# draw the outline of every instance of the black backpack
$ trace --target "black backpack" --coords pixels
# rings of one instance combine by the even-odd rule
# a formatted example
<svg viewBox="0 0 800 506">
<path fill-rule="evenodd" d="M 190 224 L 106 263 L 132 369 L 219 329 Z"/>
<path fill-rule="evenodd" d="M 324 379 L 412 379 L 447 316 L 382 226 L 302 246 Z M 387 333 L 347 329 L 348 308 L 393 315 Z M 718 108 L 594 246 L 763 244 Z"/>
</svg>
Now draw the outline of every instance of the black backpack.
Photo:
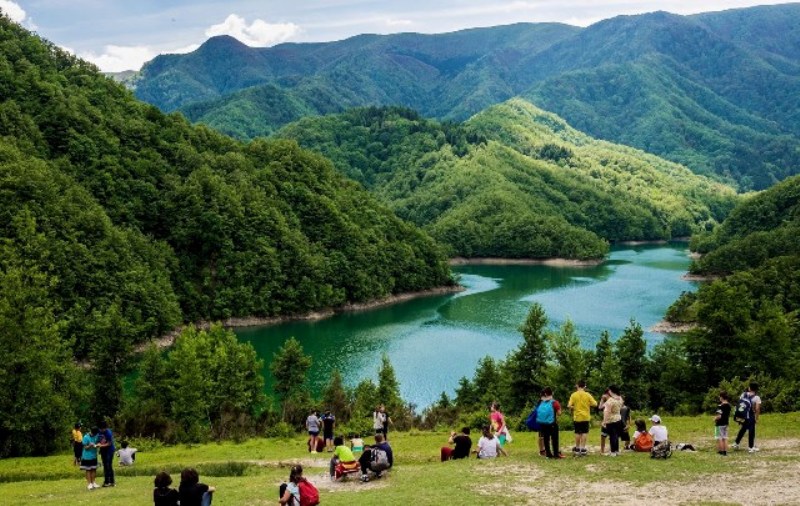
<svg viewBox="0 0 800 506">
<path fill-rule="evenodd" d="M 746 423 L 750 419 L 752 415 L 752 403 L 746 393 L 742 395 L 742 396 L 737 403 L 733 418 L 735 422 L 742 424 Z"/>
</svg>

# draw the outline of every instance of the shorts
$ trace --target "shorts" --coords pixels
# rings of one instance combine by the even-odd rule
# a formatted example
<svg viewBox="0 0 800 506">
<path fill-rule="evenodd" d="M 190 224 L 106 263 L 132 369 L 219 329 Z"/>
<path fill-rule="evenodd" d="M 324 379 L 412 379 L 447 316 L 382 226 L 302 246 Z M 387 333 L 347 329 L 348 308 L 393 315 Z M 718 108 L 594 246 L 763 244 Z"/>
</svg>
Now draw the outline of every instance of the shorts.
<svg viewBox="0 0 800 506">
<path fill-rule="evenodd" d="M 329 431 L 324 431 L 324 439 L 327 440 L 332 440 L 333 438 L 333 431 L 327 432 Z"/>
<path fill-rule="evenodd" d="M 498 437 L 497 435 L 500 446 L 502 447 L 505 445 L 507 438 L 505 434 L 499 434 Z"/>
<path fill-rule="evenodd" d="M 96 470 L 98 466 L 98 463 L 96 458 L 94 459 L 81 459 L 80 465 L 80 469 L 85 471 Z"/>
<path fill-rule="evenodd" d="M 715 431 L 714 431 L 716 440 L 727 440 L 728 438 L 728 427 L 727 425 L 725 426 L 715 426 Z"/>
<path fill-rule="evenodd" d="M 590 425 L 590 421 L 575 421 L 574 424 L 574 430 L 575 434 L 588 434 Z"/>
<path fill-rule="evenodd" d="M 313 437 L 314 437 L 318 436 L 319 432 L 320 431 L 308 431 L 308 434 Z"/>
<path fill-rule="evenodd" d="M 609 436 L 606 427 L 602 427 L 601 430 L 601 437 L 604 438 L 608 438 Z"/>
<path fill-rule="evenodd" d="M 81 460 L 81 458 L 83 450 L 83 446 L 82 442 L 73 442 L 73 450 L 75 459 L 79 461 Z"/>
<path fill-rule="evenodd" d="M 630 443 L 631 439 L 629 430 L 622 430 L 620 434 L 620 439 L 621 441 Z"/>
</svg>

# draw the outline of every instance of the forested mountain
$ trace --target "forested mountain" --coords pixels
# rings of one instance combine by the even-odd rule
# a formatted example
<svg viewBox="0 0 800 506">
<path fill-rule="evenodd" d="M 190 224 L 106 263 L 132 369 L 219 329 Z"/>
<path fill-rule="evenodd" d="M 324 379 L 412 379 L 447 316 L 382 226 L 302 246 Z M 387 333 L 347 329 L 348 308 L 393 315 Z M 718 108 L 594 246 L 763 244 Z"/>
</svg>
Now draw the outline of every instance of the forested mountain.
<svg viewBox="0 0 800 506">
<path fill-rule="evenodd" d="M 25 294 L 0 292 L 0 308 L 18 307 L 20 320 L 42 312 L 78 356 L 90 356 L 99 338 L 111 333 L 128 344 L 160 335 L 180 322 L 236 316 L 293 314 L 452 283 L 444 255 L 435 241 L 376 202 L 368 193 L 333 170 L 329 162 L 289 141 L 257 141 L 246 145 L 201 126 L 191 126 L 181 115 L 165 115 L 153 106 L 139 102 L 120 85 L 100 74 L 94 67 L 37 38 L 6 19 L 0 18 L 0 235 L 0 285 L 17 276 L 22 289 L 35 293 L 25 311 L 13 304 L 22 303 Z M 0 320 L 0 336 L 5 340 L 9 325 L 22 327 L 21 322 Z"/>
<path fill-rule="evenodd" d="M 452 255 L 474 256 L 591 258 L 603 255 L 608 250 L 605 241 L 663 239 L 690 234 L 722 219 L 734 204 L 733 190 L 695 175 L 686 168 L 637 150 L 596 140 L 576 131 L 555 115 L 540 110 L 521 99 L 514 100 L 489 108 L 463 124 L 441 123 L 421 118 L 416 112 L 399 108 L 363 108 L 336 115 L 306 118 L 284 128 L 276 135 L 297 140 L 302 146 L 323 153 L 343 173 L 365 185 L 400 216 L 423 227 L 437 239 L 450 246 Z"/>
<path fill-rule="evenodd" d="M 191 119 L 244 139 L 271 133 L 284 124 L 307 115 L 340 112 L 349 107 L 367 105 L 403 105 L 432 118 L 463 120 L 491 105 L 520 94 L 542 108 L 554 112 L 590 135 L 643 149 L 688 166 L 691 170 L 736 182 L 743 189 L 762 189 L 797 172 L 800 162 L 800 50 L 800 3 L 682 16 L 660 12 L 637 16 L 623 16 L 599 22 L 585 29 L 556 24 L 520 24 L 437 35 L 403 34 L 382 36 L 364 35 L 333 43 L 284 44 L 270 48 L 250 48 L 228 37 L 213 38 L 190 55 L 164 55 L 146 64 L 136 80 L 136 95 L 166 110 L 180 109 Z"/>
</svg>

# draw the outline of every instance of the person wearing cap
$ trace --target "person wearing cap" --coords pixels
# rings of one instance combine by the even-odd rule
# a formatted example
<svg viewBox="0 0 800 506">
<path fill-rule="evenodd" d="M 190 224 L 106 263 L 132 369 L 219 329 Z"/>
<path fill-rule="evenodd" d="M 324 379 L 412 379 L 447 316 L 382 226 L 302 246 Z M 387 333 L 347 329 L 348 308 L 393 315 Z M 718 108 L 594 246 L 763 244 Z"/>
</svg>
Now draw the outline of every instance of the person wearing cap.
<svg viewBox="0 0 800 506">
<path fill-rule="evenodd" d="M 662 425 L 662 421 L 659 415 L 652 415 L 650 420 L 653 424 L 650 429 L 649 432 L 653 438 L 654 446 L 664 442 L 668 441 L 668 431 L 666 427 Z"/>
</svg>

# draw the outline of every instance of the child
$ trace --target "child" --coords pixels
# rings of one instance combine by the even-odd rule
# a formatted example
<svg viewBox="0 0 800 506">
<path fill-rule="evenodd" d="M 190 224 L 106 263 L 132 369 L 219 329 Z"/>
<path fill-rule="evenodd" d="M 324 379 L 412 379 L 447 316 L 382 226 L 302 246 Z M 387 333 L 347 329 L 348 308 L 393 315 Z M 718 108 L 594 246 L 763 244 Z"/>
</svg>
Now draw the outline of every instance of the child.
<svg viewBox="0 0 800 506">
<path fill-rule="evenodd" d="M 74 465 L 80 465 L 83 447 L 83 435 L 81 431 L 82 423 L 76 423 L 73 428 L 71 437 L 71 441 L 73 452 L 74 457 L 73 462 Z"/>
<path fill-rule="evenodd" d="M 490 404 L 490 424 L 494 434 L 498 439 L 501 446 L 504 446 L 508 437 L 508 430 L 506 425 L 504 416 L 500 410 L 500 406 L 498 402 L 495 401 Z"/>
<path fill-rule="evenodd" d="M 647 430 L 645 419 L 637 419 L 635 422 L 636 430 L 633 436 L 633 444 L 631 445 L 631 449 L 638 452 L 650 452 L 653 447 L 653 439 Z"/>
<path fill-rule="evenodd" d="M 312 504 L 319 504 L 318 490 L 303 477 L 303 470 L 302 466 L 298 464 L 291 468 L 289 478 L 289 483 L 283 483 L 279 489 L 279 504 L 283 505 L 296 506 L 300 505 L 301 489 L 301 485 L 304 489 L 303 494 L 312 494 L 316 497 L 308 497 Z"/>
<path fill-rule="evenodd" d="M 155 487 L 153 493 L 154 506 L 178 506 L 180 497 L 178 491 L 170 486 L 172 482 L 171 476 L 167 473 L 162 471 L 155 476 L 154 485 Z"/>
<path fill-rule="evenodd" d="M 82 442 L 82 452 L 80 468 L 86 472 L 87 489 L 92 490 L 101 487 L 95 482 L 98 464 L 97 460 L 99 444 L 99 429 L 96 427 L 92 427 L 90 433 L 84 434 Z"/>
<path fill-rule="evenodd" d="M 364 442 L 362 438 L 361 438 L 359 434 L 355 434 L 350 440 L 350 447 L 353 452 L 362 452 L 364 448 Z"/>
<path fill-rule="evenodd" d="M 573 417 L 575 437 L 575 446 L 573 450 L 575 456 L 586 456 L 588 453 L 586 446 L 591 417 L 590 412 L 591 407 L 596 407 L 598 404 L 591 394 L 585 391 L 586 384 L 585 380 L 580 379 L 577 383 L 576 390 L 570 397 L 568 403 L 568 407 L 572 413 Z"/>
<path fill-rule="evenodd" d="M 629 430 L 631 421 L 630 414 L 630 409 L 625 403 L 624 397 L 622 400 L 623 404 L 620 411 L 622 419 L 622 423 L 623 427 L 620 433 L 620 440 L 622 441 L 622 445 L 623 449 L 632 449 L 631 439 Z"/>
<path fill-rule="evenodd" d="M 122 441 L 121 445 L 121 449 L 117 451 L 117 455 L 119 459 L 119 466 L 130 466 L 134 464 L 135 458 L 135 454 L 138 450 L 135 448 L 129 448 L 129 443 L 126 441 Z"/>
<path fill-rule="evenodd" d="M 608 434 L 604 425 L 601 425 L 600 434 L 600 455 L 605 455 L 605 450 L 606 442 L 608 438 Z M 605 410 L 605 403 L 610 398 L 607 390 L 601 397 L 599 403 L 597 407 L 598 411 L 602 414 Z"/>
<path fill-rule="evenodd" d="M 718 454 L 722 456 L 727 456 L 728 427 L 731 410 L 731 406 L 729 402 L 729 395 L 725 390 L 719 393 L 719 404 L 715 413 L 715 437 L 717 444 Z"/>
<path fill-rule="evenodd" d="M 199 476 L 196 470 L 192 468 L 186 468 L 181 473 L 181 481 L 179 488 L 180 506 L 203 506 L 211 504 L 211 495 L 215 490 L 215 488 L 199 482 Z"/>
<path fill-rule="evenodd" d="M 487 459 L 496 458 L 500 454 L 507 456 L 508 455 L 499 443 L 498 439 L 493 436 L 490 426 L 484 426 L 482 433 L 482 437 L 478 440 L 477 449 L 474 451 L 479 459 Z"/>
<path fill-rule="evenodd" d="M 329 468 L 331 478 L 335 477 L 335 471 L 337 463 L 346 463 L 348 464 L 356 462 L 356 460 L 351 449 L 344 445 L 343 437 L 337 436 L 334 440 L 335 449 L 334 449 Z"/>
<path fill-rule="evenodd" d="M 561 413 L 560 404 L 553 397 L 553 393 L 551 387 L 545 387 L 541 394 L 541 401 L 537 407 L 537 420 L 540 425 L 540 433 L 544 439 L 544 445 L 545 453 L 547 458 L 564 458 L 560 451 L 559 440 L 559 430 L 557 418 Z"/>
</svg>

